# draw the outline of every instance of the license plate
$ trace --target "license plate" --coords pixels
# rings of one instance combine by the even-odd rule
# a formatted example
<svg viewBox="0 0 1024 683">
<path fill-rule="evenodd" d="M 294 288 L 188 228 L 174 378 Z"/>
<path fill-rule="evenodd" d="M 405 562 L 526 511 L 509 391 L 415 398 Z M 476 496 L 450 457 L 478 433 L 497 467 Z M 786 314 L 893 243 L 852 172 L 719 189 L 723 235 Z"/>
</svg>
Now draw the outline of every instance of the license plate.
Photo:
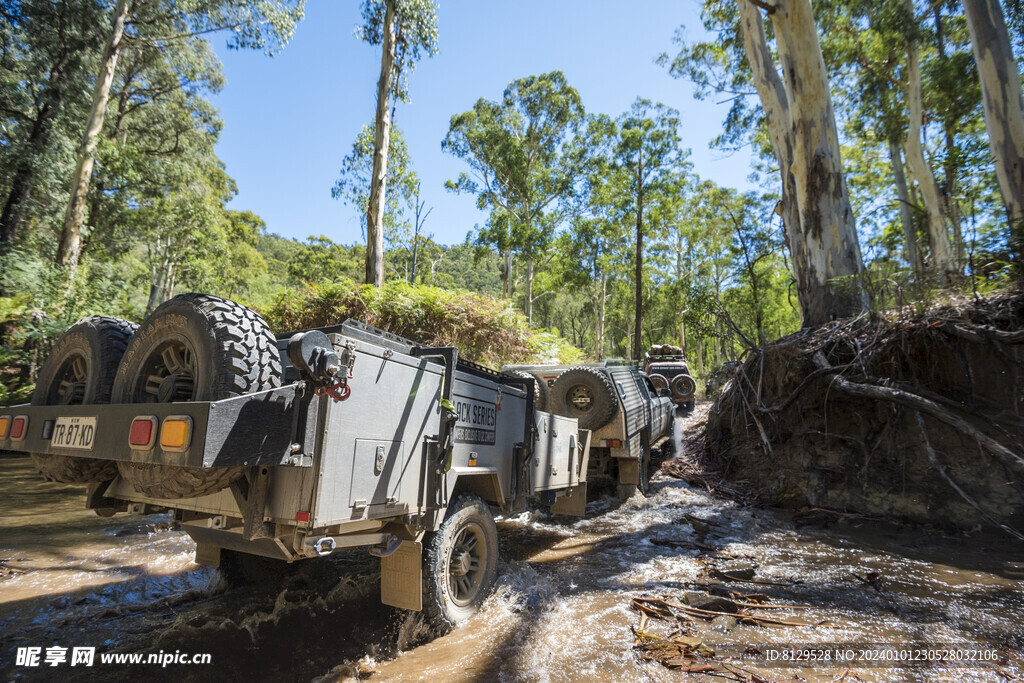
<svg viewBox="0 0 1024 683">
<path fill-rule="evenodd" d="M 51 442 L 52 447 L 87 450 L 92 449 L 96 431 L 97 417 L 60 417 L 56 419 Z"/>
</svg>

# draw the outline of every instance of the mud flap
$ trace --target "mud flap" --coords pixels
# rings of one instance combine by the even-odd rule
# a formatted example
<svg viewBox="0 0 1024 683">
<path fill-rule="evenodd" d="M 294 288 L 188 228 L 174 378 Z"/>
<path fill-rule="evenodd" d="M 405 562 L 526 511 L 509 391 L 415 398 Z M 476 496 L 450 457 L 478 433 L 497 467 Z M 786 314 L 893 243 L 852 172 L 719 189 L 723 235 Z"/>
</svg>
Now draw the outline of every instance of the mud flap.
<svg viewBox="0 0 1024 683">
<path fill-rule="evenodd" d="M 216 568 L 220 566 L 221 554 L 221 548 L 215 545 L 204 543 L 197 543 L 196 546 L 195 560 L 197 564 L 208 567 Z"/>
<path fill-rule="evenodd" d="M 550 506 L 550 511 L 554 514 L 560 514 L 580 517 L 584 517 L 586 513 L 587 491 L 587 483 L 584 481 L 578 485 L 567 489 L 563 495 L 557 498 L 554 504 Z"/>
<path fill-rule="evenodd" d="M 619 484 L 636 485 L 640 485 L 640 462 L 638 459 L 626 458 L 618 458 Z"/>
<path fill-rule="evenodd" d="M 403 541 L 396 551 L 389 555 L 381 558 L 381 603 L 402 609 L 416 611 L 422 610 L 422 542 Z"/>
</svg>

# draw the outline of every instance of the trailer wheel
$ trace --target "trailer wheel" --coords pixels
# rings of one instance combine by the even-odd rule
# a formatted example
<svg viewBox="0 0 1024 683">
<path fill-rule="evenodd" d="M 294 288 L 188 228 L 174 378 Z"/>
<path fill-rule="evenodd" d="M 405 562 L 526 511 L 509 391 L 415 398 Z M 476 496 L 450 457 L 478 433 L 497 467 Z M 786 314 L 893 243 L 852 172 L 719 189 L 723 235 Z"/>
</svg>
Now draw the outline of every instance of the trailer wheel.
<svg viewBox="0 0 1024 683">
<path fill-rule="evenodd" d="M 125 403 L 162 403 L 217 400 L 278 387 L 281 383 L 281 364 L 274 337 L 265 321 L 255 312 L 234 302 L 211 295 L 192 293 L 177 296 L 157 308 L 143 323 L 133 338 L 118 370 L 113 390 L 114 401 Z M 211 468 L 192 468 L 164 465 L 121 462 L 117 466 L 122 477 L 141 493 L 156 498 L 191 498 L 214 493 L 228 486 L 243 475 L 243 467 Z"/>
<path fill-rule="evenodd" d="M 106 316 L 91 316 L 78 321 L 59 338 L 41 369 L 31 401 L 31 405 L 61 405 L 104 404 L 110 402 L 113 383 L 118 365 L 137 326 L 130 322 Z M 115 462 L 91 458 L 35 453 L 30 455 L 37 470 L 49 481 L 74 484 L 99 482 L 113 479 L 117 472 Z"/>
<path fill-rule="evenodd" d="M 548 398 L 548 388 L 544 380 L 526 371 L 520 370 L 513 369 L 502 371 L 505 375 L 518 378 L 534 380 L 534 405 L 537 410 L 546 410 Z"/>
<path fill-rule="evenodd" d="M 551 400 L 553 412 L 564 416 L 577 418 L 581 429 L 597 430 L 607 424 L 614 416 L 618 408 L 615 390 L 609 377 L 603 372 L 587 366 L 577 366 L 567 370 L 558 376 L 551 388 Z"/>
<path fill-rule="evenodd" d="M 487 504 L 476 495 L 464 492 L 456 495 L 451 501 L 439 530 L 424 536 L 424 562 L 423 583 L 424 609 L 430 622 L 442 632 L 446 632 L 474 614 L 489 594 L 497 573 L 497 532 L 493 517 Z"/>
</svg>

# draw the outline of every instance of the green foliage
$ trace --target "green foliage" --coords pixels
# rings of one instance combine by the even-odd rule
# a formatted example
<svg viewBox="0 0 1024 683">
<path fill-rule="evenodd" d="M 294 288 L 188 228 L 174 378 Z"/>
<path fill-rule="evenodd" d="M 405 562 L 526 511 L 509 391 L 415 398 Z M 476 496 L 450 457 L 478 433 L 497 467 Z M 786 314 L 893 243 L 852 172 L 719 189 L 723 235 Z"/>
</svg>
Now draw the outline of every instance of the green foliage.
<svg viewBox="0 0 1024 683">
<path fill-rule="evenodd" d="M 407 100 L 405 80 L 416 64 L 424 55 L 431 56 L 437 53 L 437 7 L 433 0 L 364 0 L 362 7 L 363 25 L 356 28 L 356 36 L 371 45 L 380 45 L 383 41 L 383 34 L 387 5 L 391 4 L 395 15 L 396 53 L 395 76 L 391 94 L 403 101 Z"/>
<path fill-rule="evenodd" d="M 466 162 L 471 170 L 445 185 L 450 191 L 475 195 L 478 208 L 491 211 L 486 225 L 478 231 L 477 244 L 494 246 L 501 254 L 520 253 L 528 260 L 525 310 L 532 310 L 531 289 L 535 262 L 540 261 L 551 242 L 561 218 L 559 211 L 570 196 L 585 159 L 581 149 L 570 144 L 584 120 L 584 109 L 578 92 L 570 86 L 560 71 L 515 80 L 507 86 L 499 103 L 480 98 L 471 110 L 452 117 L 448 133 L 442 142 L 442 149 Z"/>
<path fill-rule="evenodd" d="M 456 346 L 465 357 L 497 367 L 505 363 L 532 362 L 550 357 L 564 358 L 568 361 L 579 359 L 581 352 L 549 333 L 534 338 L 524 317 L 505 302 L 478 293 L 443 289 L 426 285 L 413 286 L 402 280 L 387 282 L 383 288 L 355 284 L 350 278 L 334 282 L 309 286 L 305 289 L 283 291 L 272 304 L 261 311 L 273 328 L 279 331 L 303 329 L 338 324 L 349 318 L 354 318 L 425 344 Z"/>
<path fill-rule="evenodd" d="M 322 236 L 308 238 L 306 247 L 295 252 L 287 261 L 287 272 L 290 283 L 305 283 L 330 282 L 345 278 L 355 279 L 359 277 L 365 255 L 365 248 L 360 245 L 349 247 L 333 243 L 328 237 Z"/>
<path fill-rule="evenodd" d="M 397 126 L 391 126 L 386 182 L 387 190 L 384 217 L 384 239 L 395 248 L 410 244 L 411 238 L 410 224 L 406 214 L 406 209 L 412 209 L 419 189 L 419 180 L 412 168 L 407 144 L 401 131 Z M 350 153 L 343 159 L 340 177 L 331 190 L 332 197 L 343 200 L 359 213 L 364 232 L 369 201 L 375 141 L 375 125 L 363 126 L 354 142 Z"/>
</svg>

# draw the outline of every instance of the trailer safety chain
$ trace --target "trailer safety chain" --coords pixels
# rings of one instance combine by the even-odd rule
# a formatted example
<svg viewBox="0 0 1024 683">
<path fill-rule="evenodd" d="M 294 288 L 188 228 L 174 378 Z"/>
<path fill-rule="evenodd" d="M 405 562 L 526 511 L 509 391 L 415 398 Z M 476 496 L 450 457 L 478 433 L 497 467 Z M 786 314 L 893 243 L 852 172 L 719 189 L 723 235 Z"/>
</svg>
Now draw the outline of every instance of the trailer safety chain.
<svg viewBox="0 0 1024 683">
<path fill-rule="evenodd" d="M 351 395 L 351 388 L 345 380 L 336 384 L 328 386 L 317 386 L 314 393 L 318 396 L 329 396 L 334 400 L 340 402 L 347 400 Z M 341 390 L 339 394 L 339 389 Z"/>
</svg>

